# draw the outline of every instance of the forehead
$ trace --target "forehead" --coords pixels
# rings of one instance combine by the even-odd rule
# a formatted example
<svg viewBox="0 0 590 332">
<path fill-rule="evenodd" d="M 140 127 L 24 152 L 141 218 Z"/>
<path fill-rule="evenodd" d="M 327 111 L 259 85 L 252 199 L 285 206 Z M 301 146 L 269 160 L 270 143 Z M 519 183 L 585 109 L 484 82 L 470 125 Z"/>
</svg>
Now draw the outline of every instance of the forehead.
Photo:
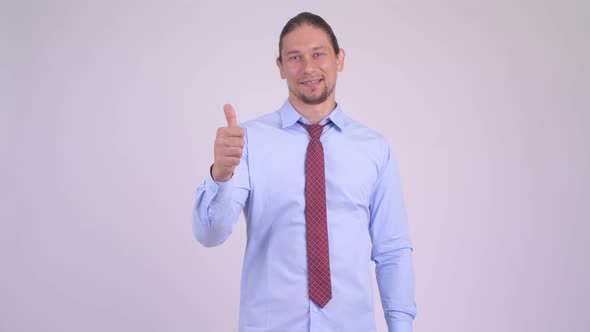
<svg viewBox="0 0 590 332">
<path fill-rule="evenodd" d="M 329 48 L 331 49 L 330 43 L 330 39 L 327 32 L 320 28 L 314 27 L 310 25 L 303 25 L 296 28 L 284 36 L 282 41 L 283 47 L 283 52 L 288 52 L 294 50 L 303 50 L 316 48 L 320 47 Z"/>
</svg>

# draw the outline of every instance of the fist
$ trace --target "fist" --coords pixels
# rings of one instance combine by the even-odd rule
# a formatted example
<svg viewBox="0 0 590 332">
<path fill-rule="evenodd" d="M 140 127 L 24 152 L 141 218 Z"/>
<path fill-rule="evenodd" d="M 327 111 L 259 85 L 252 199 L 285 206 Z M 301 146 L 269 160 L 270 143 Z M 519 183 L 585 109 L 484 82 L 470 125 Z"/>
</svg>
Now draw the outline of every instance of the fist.
<svg viewBox="0 0 590 332">
<path fill-rule="evenodd" d="M 214 145 L 214 163 L 212 169 L 212 176 L 215 181 L 226 182 L 231 178 L 235 169 L 240 163 L 243 148 L 245 143 L 244 138 L 244 129 L 240 128 L 237 121 L 236 114 L 231 104 L 225 104 L 224 111 L 227 122 L 227 127 L 218 128 Z"/>
</svg>

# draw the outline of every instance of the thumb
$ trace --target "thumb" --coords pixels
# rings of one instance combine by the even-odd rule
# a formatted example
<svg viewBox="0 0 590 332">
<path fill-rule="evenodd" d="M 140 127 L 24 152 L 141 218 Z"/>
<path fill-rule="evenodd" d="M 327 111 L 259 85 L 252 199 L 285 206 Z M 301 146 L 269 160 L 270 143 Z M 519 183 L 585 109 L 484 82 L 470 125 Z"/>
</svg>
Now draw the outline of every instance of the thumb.
<svg viewBox="0 0 590 332">
<path fill-rule="evenodd" d="M 232 105 L 230 104 L 226 104 L 225 103 L 224 108 L 225 117 L 227 121 L 228 127 L 237 127 L 238 125 L 236 114 L 234 109 Z"/>
</svg>

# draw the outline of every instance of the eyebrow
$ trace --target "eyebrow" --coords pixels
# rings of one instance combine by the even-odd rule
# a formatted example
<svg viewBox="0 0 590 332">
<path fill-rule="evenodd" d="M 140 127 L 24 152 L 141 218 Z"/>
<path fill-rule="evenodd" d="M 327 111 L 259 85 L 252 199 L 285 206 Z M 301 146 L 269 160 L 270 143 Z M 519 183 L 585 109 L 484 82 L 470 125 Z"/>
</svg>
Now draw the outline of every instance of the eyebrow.
<svg viewBox="0 0 590 332">
<path fill-rule="evenodd" d="M 304 53 L 298 50 L 292 50 L 287 52 L 286 51 L 286 55 L 299 54 Z M 326 47 L 322 46 L 315 46 L 317 47 L 313 47 L 312 50 L 313 51 L 323 50 Z"/>
</svg>

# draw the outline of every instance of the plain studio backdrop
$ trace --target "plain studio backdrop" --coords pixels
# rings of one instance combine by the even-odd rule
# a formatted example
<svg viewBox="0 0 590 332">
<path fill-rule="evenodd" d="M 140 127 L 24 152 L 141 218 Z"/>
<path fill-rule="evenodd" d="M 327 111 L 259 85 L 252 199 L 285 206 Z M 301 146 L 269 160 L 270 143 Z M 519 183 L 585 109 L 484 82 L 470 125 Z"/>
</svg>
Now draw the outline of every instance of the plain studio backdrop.
<svg viewBox="0 0 590 332">
<path fill-rule="evenodd" d="M 399 163 L 414 246 L 418 311 L 415 332 L 590 331 L 590 223 L 590 3 L 586 1 L 361 1 L 352 5 L 337 1 L 212 1 L 3 1 L 0 8 L 1 128 L 0 331 L 233 331 L 237 330 L 240 276 L 245 243 L 245 223 L 241 217 L 231 237 L 220 247 L 205 249 L 192 238 L 191 213 L 195 188 L 204 180 L 212 161 L 215 130 L 225 123 L 221 105 L 232 102 L 241 121 L 277 110 L 288 95 L 275 64 L 280 30 L 289 18 L 304 10 L 320 14 L 332 25 L 346 53 L 345 70 L 338 78 L 337 99 L 347 114 L 382 133 L 392 143 Z M 378 331 L 386 331 L 378 296 L 375 290 Z"/>
</svg>

